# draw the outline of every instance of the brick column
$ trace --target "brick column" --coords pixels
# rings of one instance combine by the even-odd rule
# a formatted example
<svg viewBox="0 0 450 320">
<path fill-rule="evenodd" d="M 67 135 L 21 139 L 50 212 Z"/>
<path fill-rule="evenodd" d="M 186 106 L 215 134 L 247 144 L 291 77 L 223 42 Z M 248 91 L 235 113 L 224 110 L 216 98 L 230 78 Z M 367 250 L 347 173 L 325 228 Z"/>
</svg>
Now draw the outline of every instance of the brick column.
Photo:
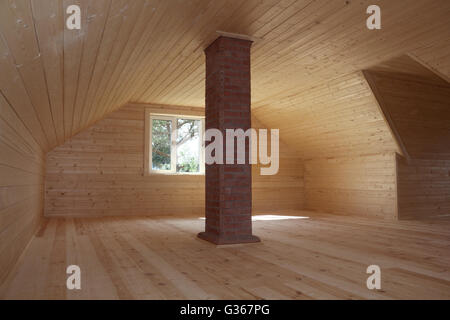
<svg viewBox="0 0 450 320">
<path fill-rule="evenodd" d="M 250 55 L 251 41 L 226 37 L 221 36 L 206 49 L 206 110 L 205 129 L 219 129 L 222 133 L 225 141 L 226 135 L 226 129 L 236 129 L 240 128 L 245 131 L 251 127 L 250 94 Z M 205 177 L 206 181 L 205 189 L 206 195 L 206 220 L 205 231 L 197 235 L 203 239 L 218 244 L 230 244 L 256 242 L 261 241 L 257 237 L 252 235 L 252 187 L 251 166 L 248 159 L 250 142 L 246 141 L 246 164 L 237 164 L 235 151 L 235 158 L 234 164 L 217 164 L 206 165 Z M 224 142 L 224 163 L 226 158 L 226 147 Z M 237 145 L 235 140 L 235 150 Z"/>
</svg>

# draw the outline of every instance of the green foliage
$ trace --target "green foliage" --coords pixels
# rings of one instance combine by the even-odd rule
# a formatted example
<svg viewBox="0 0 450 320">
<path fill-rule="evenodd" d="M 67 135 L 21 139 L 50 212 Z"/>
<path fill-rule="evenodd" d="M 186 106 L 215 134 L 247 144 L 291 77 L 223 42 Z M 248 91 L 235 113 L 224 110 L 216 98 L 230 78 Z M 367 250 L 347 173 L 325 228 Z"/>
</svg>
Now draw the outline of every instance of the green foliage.
<svg viewBox="0 0 450 320">
<path fill-rule="evenodd" d="M 171 166 L 170 146 L 171 136 L 171 120 L 153 120 L 152 125 L 152 165 L 153 169 L 160 170 L 170 170 Z"/>
<path fill-rule="evenodd" d="M 185 157 L 183 157 L 184 162 L 182 163 L 178 163 L 177 166 L 177 172 L 181 172 L 185 173 L 192 172 L 199 172 L 199 164 L 198 160 L 194 157 L 191 157 L 186 161 Z"/>
<path fill-rule="evenodd" d="M 177 154 L 177 172 L 187 173 L 190 172 L 199 172 L 199 167 L 198 150 L 192 150 L 192 142 L 199 137 L 199 121 L 190 119 L 178 119 L 177 122 Z M 195 157 L 195 153 L 197 153 L 197 157 Z"/>
<path fill-rule="evenodd" d="M 195 143 L 199 138 L 199 131 L 200 125 L 199 120 L 185 119 L 177 119 L 177 135 L 176 139 L 177 159 L 176 171 L 182 173 L 195 172 L 199 172 L 198 148 Z M 171 147 L 172 121 L 168 120 L 152 119 L 152 170 L 171 170 Z"/>
</svg>

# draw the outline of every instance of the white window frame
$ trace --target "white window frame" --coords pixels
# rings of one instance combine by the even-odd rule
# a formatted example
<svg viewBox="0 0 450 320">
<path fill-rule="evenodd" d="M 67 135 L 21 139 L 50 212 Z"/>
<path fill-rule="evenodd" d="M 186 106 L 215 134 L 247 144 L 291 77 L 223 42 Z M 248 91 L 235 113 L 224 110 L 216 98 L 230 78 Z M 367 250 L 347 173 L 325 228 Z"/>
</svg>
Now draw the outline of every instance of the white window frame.
<svg viewBox="0 0 450 320">
<path fill-rule="evenodd" d="M 151 174 L 158 174 L 181 175 L 204 175 L 205 169 L 204 140 L 203 142 L 204 128 L 204 117 L 200 116 L 196 116 L 167 114 L 150 113 L 148 115 L 149 125 L 148 131 L 149 139 L 147 144 L 148 148 L 148 172 Z M 176 144 L 177 134 L 177 119 L 187 119 L 198 120 L 200 121 L 199 134 L 199 145 L 200 149 L 199 164 L 199 172 L 176 172 L 177 156 L 177 148 Z M 152 132 L 153 120 L 168 120 L 172 121 L 171 144 L 171 170 L 154 170 L 152 166 Z"/>
</svg>

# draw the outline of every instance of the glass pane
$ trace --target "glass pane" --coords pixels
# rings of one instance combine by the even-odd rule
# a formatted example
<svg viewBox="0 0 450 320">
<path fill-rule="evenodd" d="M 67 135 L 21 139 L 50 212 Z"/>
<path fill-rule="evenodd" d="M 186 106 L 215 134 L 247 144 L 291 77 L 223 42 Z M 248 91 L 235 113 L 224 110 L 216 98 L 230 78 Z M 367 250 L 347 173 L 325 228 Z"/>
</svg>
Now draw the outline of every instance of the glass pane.
<svg viewBox="0 0 450 320">
<path fill-rule="evenodd" d="M 172 120 L 164 120 L 152 119 L 152 170 L 171 170 L 171 144 Z"/>
<path fill-rule="evenodd" d="M 199 164 L 200 162 L 200 137 L 199 133 L 200 129 L 200 120 L 186 119 L 177 119 L 177 137 L 176 141 L 177 145 L 177 172 L 199 172 L 200 168 Z"/>
</svg>

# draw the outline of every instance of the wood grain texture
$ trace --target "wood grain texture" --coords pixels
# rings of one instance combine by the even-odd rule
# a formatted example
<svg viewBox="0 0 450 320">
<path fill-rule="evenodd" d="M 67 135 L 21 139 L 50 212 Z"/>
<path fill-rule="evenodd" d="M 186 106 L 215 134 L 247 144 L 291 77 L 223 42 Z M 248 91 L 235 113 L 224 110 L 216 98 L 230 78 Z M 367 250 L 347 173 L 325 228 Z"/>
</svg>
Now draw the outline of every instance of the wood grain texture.
<svg viewBox="0 0 450 320">
<path fill-rule="evenodd" d="M 450 236 L 449 219 L 421 221 L 376 221 L 363 218 L 313 214 L 310 219 L 262 221 L 253 221 L 254 232 L 264 240 L 259 244 L 217 247 L 194 236 L 203 226 L 203 221 L 197 218 L 150 218 L 146 217 L 77 219 L 47 219 L 4 285 L 0 287 L 0 299 L 233 299 L 450 299 L 450 281 L 448 251 Z M 79 265 L 81 269 L 81 290 L 66 291 L 66 268 L 69 263 Z M 374 263 L 381 267 L 381 290 L 368 290 L 366 268 Z M 312 212 L 291 210 L 290 214 L 309 217 Z"/>
<path fill-rule="evenodd" d="M 204 182 L 201 176 L 143 177 L 144 110 L 138 104 L 118 109 L 129 102 L 204 107 L 204 48 L 217 38 L 217 30 L 248 35 L 257 39 L 252 49 L 252 105 L 254 117 L 266 126 L 281 129 L 282 148 L 281 169 L 277 176 L 258 177 L 258 167 L 253 167 L 254 211 L 274 211 L 303 208 L 374 217 L 396 218 L 398 201 L 405 218 L 445 214 L 448 209 L 447 162 L 450 158 L 448 105 L 450 6 L 449 0 L 377 1 L 383 9 L 382 30 L 372 32 L 365 27 L 366 9 L 371 1 L 288 0 L 284 1 L 146 0 L 0 0 L 0 257 L 0 282 L 17 259 L 33 233 L 43 211 L 44 165 L 46 160 L 46 214 L 67 216 L 202 214 L 204 209 Z M 361 71 L 374 69 L 378 86 L 392 111 L 392 120 L 412 158 L 428 158 L 434 161 L 416 161 L 396 166 L 395 153 L 402 153 Z M 56 239 L 49 248 L 45 242 L 37 245 L 52 257 L 51 274 L 73 256 L 63 257 L 66 233 L 74 235 L 74 226 L 60 222 L 50 227 Z M 82 30 L 66 30 L 64 21 L 68 4 L 79 4 L 82 10 Z M 82 244 L 90 252 L 95 249 L 103 261 L 109 261 L 108 250 L 96 236 Z M 119 270 L 110 269 L 120 297 L 132 296 Z M 52 278 L 48 296 L 62 296 L 58 279 Z M 277 291 L 276 287 L 255 289 L 267 294 L 292 295 Z M 406 54 L 418 65 L 402 60 L 390 61 Z M 440 75 L 438 81 L 429 72 Z M 308 160 L 304 171 L 302 160 Z M 116 248 L 127 243 L 116 242 Z"/>
<path fill-rule="evenodd" d="M 409 52 L 409 56 L 418 62 L 425 66 L 444 79 L 448 82 L 450 82 L 450 41 L 446 40 L 440 42 L 433 45 L 429 45 Z"/>
<path fill-rule="evenodd" d="M 15 112 L 13 108 L 1 92 L 0 97 L 0 225 L 0 283 L 2 282 L 19 257 L 33 235 L 42 218 L 44 205 L 43 201 L 44 191 L 44 166 L 45 162 L 43 152 L 31 133 Z"/>
<path fill-rule="evenodd" d="M 368 78 L 379 102 L 383 110 L 388 116 L 391 126 L 395 131 L 410 158 L 415 159 L 450 159 L 450 146 L 448 142 L 450 138 L 450 84 L 443 79 L 408 56 L 403 56 L 375 67 L 364 73 Z"/>
<path fill-rule="evenodd" d="M 151 0 L 5 0 L 0 3 L 0 50 L 1 62 L 0 85 L 3 92 L 45 152 L 51 149 L 130 101 L 171 105 L 186 105 L 204 107 L 205 60 L 203 51 L 218 35 L 217 31 L 242 34 L 258 39 L 252 49 L 252 99 L 254 108 L 262 108 L 275 115 L 280 112 L 280 97 L 295 97 L 335 79 L 340 79 L 405 53 L 413 55 L 442 74 L 448 76 L 448 51 L 450 2 L 446 0 L 408 0 L 402 1 L 380 0 L 376 3 L 383 8 L 382 30 L 373 31 L 366 28 L 366 10 L 372 1 L 288 0 L 284 1 L 272 0 L 220 0 L 167 1 Z M 69 4 L 80 5 L 82 16 L 81 30 L 69 30 L 65 27 L 66 9 Z M 374 120 L 368 127 L 371 133 L 378 132 L 384 142 L 387 138 Z M 329 105 L 337 99 L 332 93 L 325 98 Z M 303 106 L 294 101 L 292 106 L 301 110 Z M 363 114 L 371 113 L 369 109 L 361 107 Z"/>
<path fill-rule="evenodd" d="M 46 171 L 45 214 L 49 216 L 93 216 L 138 215 L 187 215 L 191 214 L 204 215 L 204 188 L 205 183 L 203 175 L 144 175 L 144 119 L 146 106 L 159 113 L 198 114 L 197 108 L 163 107 L 135 104 L 124 107 L 108 116 L 91 127 L 78 134 L 63 145 L 56 148 L 47 154 Z M 260 211 L 273 211 L 285 209 L 301 209 L 303 204 L 303 172 L 301 160 L 291 153 L 286 146 L 281 146 L 281 168 L 276 176 L 260 176 L 259 169 L 255 165 L 253 178 L 254 186 L 254 209 Z"/>
<path fill-rule="evenodd" d="M 334 158 L 305 161 L 305 209 L 347 215 L 356 215 L 370 218 L 397 219 L 397 192 L 396 159 L 394 153 L 389 153 L 358 157 Z"/>
<path fill-rule="evenodd" d="M 408 161 L 399 156 L 397 160 L 398 172 L 398 187 L 399 219 L 422 219 L 437 216 L 446 216 L 450 215 L 450 160 L 420 160 L 416 159 Z"/>
<path fill-rule="evenodd" d="M 281 210 L 298 210 L 304 208 L 304 163 L 300 157 L 284 142 L 282 134 L 280 134 L 279 149 L 279 171 L 274 175 L 261 175 L 261 169 L 271 165 L 263 165 L 259 162 L 252 166 L 252 209 L 254 213 L 273 213 L 277 214 Z M 252 128 L 257 130 L 262 129 L 267 129 L 268 145 L 267 143 L 268 154 L 270 157 L 271 145 L 270 128 L 264 125 L 260 120 L 252 116 Z"/>
<path fill-rule="evenodd" d="M 279 95 L 276 105 L 256 105 L 253 114 L 261 121 L 271 128 L 279 128 L 284 141 L 292 149 L 303 159 L 316 159 L 330 157 L 358 156 L 372 154 L 390 152 L 401 152 L 379 108 L 377 101 L 363 75 L 358 72 L 327 82 L 294 95 L 287 94 Z"/>
<path fill-rule="evenodd" d="M 204 177 L 187 175 L 179 176 L 158 175 L 144 176 L 144 122 L 145 108 L 141 106 L 128 106 L 113 113 L 93 126 L 76 135 L 63 145 L 56 148 L 47 154 L 45 215 L 93 216 L 104 215 L 148 215 L 173 214 L 177 215 L 194 214 L 201 215 L 204 211 Z"/>
</svg>

